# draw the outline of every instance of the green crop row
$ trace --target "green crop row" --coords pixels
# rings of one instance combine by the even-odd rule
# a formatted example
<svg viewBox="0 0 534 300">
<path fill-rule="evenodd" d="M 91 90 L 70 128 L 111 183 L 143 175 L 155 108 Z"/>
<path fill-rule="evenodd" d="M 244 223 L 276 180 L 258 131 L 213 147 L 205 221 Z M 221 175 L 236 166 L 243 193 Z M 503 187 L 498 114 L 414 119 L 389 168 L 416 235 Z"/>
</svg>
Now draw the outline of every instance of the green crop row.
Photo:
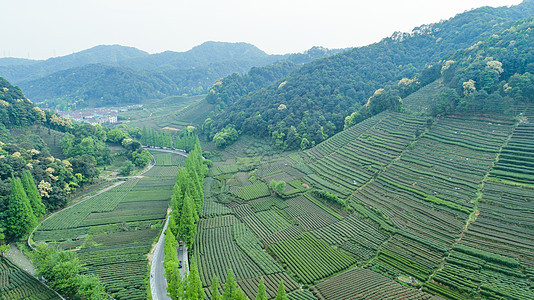
<svg viewBox="0 0 534 300">
<path fill-rule="evenodd" d="M 297 237 L 268 246 L 269 248 L 276 256 L 298 279 L 304 283 L 312 283 L 318 280 L 326 277 L 352 266 L 356 263 L 355 259 L 331 247 L 323 241 L 319 240 L 308 233 L 304 233 Z"/>
</svg>

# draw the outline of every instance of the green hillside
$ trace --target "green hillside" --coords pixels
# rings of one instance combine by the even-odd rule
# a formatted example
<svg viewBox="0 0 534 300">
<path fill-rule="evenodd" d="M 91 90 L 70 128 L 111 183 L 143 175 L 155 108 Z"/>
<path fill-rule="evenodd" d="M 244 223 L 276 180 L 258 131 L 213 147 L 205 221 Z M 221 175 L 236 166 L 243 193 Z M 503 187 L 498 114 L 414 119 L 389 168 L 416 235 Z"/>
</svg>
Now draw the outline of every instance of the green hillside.
<svg viewBox="0 0 534 300">
<path fill-rule="evenodd" d="M 300 146 L 305 137 L 307 145 L 317 144 L 344 128 L 345 117 L 360 109 L 375 92 L 389 84 L 395 84 L 405 77 L 404 83 L 408 83 L 417 76 L 418 82 L 424 86 L 440 76 L 440 66 L 430 67 L 444 60 L 454 59 L 455 51 L 470 47 L 480 41 L 491 40 L 492 36 L 510 27 L 515 21 L 531 16 L 534 11 L 534 2 L 526 1 L 516 6 L 496 8 L 485 7 L 466 12 L 448 20 L 415 28 L 411 33 L 397 33 L 377 43 L 364 47 L 354 48 L 339 54 L 308 63 L 267 87 L 251 94 L 245 94 L 213 118 L 213 128 L 210 136 L 228 126 L 233 126 L 239 131 L 273 139 L 277 144 L 290 148 L 296 148 Z M 397 95 L 402 98 L 407 96 L 408 90 Z"/>
</svg>

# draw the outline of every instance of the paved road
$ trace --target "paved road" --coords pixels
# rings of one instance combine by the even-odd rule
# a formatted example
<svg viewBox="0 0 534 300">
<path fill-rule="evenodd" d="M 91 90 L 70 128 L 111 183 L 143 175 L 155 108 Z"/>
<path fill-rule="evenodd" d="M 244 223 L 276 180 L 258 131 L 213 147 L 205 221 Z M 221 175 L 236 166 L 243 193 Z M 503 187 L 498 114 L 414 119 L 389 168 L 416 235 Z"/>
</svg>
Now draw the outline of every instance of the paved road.
<svg viewBox="0 0 534 300">
<path fill-rule="evenodd" d="M 152 257 L 150 285 L 152 297 L 153 300 L 165 300 L 170 299 L 167 295 L 167 282 L 164 276 L 164 269 L 163 265 L 164 259 L 164 243 L 165 235 L 164 233 L 167 227 L 169 218 L 168 217 L 163 228 L 155 249 L 153 259 Z"/>
<path fill-rule="evenodd" d="M 187 152 L 183 151 L 185 150 L 175 149 L 177 150 L 169 149 L 158 148 L 148 147 L 144 147 L 144 149 L 156 151 L 163 152 L 165 152 L 177 154 L 182 156 L 187 157 Z"/>
<path fill-rule="evenodd" d="M 167 227 L 169 218 L 167 216 L 167 219 L 161 233 L 158 241 L 155 247 L 154 254 L 152 259 L 150 284 L 152 299 L 155 300 L 166 300 L 170 299 L 167 295 L 167 282 L 165 277 L 163 264 L 164 260 L 164 251 L 165 231 Z M 177 251 L 178 258 L 182 263 L 181 273 L 182 277 L 185 277 L 188 271 L 188 258 L 187 249 L 185 245 L 178 248 Z M 177 154 L 187 157 L 187 153 L 183 151 L 177 150 L 153 148 L 144 147 L 146 149 Z"/>
</svg>

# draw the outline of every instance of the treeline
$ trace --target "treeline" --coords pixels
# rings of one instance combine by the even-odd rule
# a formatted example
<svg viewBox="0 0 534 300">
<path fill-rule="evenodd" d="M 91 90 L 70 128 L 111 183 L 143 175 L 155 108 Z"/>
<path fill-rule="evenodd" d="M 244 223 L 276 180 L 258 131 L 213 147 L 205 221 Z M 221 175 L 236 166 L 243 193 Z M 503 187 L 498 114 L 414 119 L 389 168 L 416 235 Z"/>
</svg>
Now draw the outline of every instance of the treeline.
<svg viewBox="0 0 534 300">
<path fill-rule="evenodd" d="M 196 128 L 192 126 L 188 126 L 184 129 L 180 131 L 178 135 L 172 135 L 170 131 L 164 132 L 159 132 L 153 129 L 147 129 L 145 125 L 139 133 L 139 139 L 142 144 L 147 146 L 164 147 L 179 149 L 189 152 L 193 150 L 195 146 L 198 141 L 198 137 L 196 133 Z M 137 127 L 131 130 L 138 132 Z"/>
<path fill-rule="evenodd" d="M 178 169 L 176 183 L 174 186 L 170 205 L 172 210 L 169 220 L 169 228 L 174 235 L 184 241 L 188 247 L 192 247 L 196 233 L 196 223 L 199 219 L 204 201 L 203 186 L 208 167 L 202 159 L 202 152 L 198 140 L 193 150 L 189 152 L 185 162 L 185 167 Z"/>
<path fill-rule="evenodd" d="M 336 55 L 314 61 L 299 68 L 265 88 L 242 96 L 211 118 L 212 122 L 208 137 L 214 138 L 219 131 L 226 130 L 230 124 L 240 134 L 248 134 L 272 139 L 280 148 L 308 148 L 344 129 L 346 117 L 360 110 L 377 90 L 397 83 L 404 78 L 413 79 L 424 70 L 426 66 L 437 64 L 452 55 L 457 50 L 469 47 L 481 40 L 485 40 L 507 28 L 514 22 L 522 18 L 529 17 L 534 11 L 534 2 L 526 1 L 517 6 L 496 8 L 486 7 L 463 13 L 449 20 L 434 24 L 421 26 L 406 34 L 396 33 L 380 42 L 365 47 L 355 48 Z M 394 92 L 382 98 L 389 99 L 398 99 Z M 375 109 L 380 110 L 381 103 Z"/>
<path fill-rule="evenodd" d="M 204 201 L 203 189 L 204 179 L 207 173 L 208 166 L 202 162 L 202 151 L 198 139 L 196 139 L 193 150 L 190 151 L 186 159 L 185 167 L 178 170 L 176 180 L 171 198 L 171 211 L 165 236 L 164 252 L 165 254 L 164 262 L 165 274 L 168 284 L 167 291 L 172 299 L 203 299 L 204 294 L 195 261 L 192 260 L 190 272 L 187 279 L 183 279 L 180 273 L 180 262 L 177 257 L 177 249 L 179 245 L 176 238 L 184 242 L 187 247 L 192 248 L 197 230 L 196 223 L 199 219 Z"/>
</svg>

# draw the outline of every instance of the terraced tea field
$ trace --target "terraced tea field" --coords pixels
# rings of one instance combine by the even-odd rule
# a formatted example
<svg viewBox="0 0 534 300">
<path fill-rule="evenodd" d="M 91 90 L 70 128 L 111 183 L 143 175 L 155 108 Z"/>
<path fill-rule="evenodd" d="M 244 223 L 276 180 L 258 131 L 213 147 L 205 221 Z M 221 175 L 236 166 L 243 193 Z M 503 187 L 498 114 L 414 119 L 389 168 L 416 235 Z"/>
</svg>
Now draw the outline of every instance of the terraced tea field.
<svg viewBox="0 0 534 300">
<path fill-rule="evenodd" d="M 0 256 L 0 293 L 1 299 L 10 300 L 35 299 L 42 300 L 51 299 L 61 299 L 56 293 L 44 285 L 36 279 L 21 269 L 16 266 L 10 261 Z"/>
<path fill-rule="evenodd" d="M 82 263 L 86 264 L 87 273 L 99 275 L 107 290 L 115 299 L 146 299 L 146 289 L 144 280 L 147 275 L 147 256 L 155 239 L 158 235 L 167 210 L 178 166 L 183 164 L 185 157 L 168 153 L 155 152 L 156 165 L 140 178 L 130 179 L 117 187 L 56 214 L 44 222 L 34 235 L 34 242 L 52 243 L 63 249 L 73 249 L 78 253 Z"/>
<path fill-rule="evenodd" d="M 338 134 L 309 150 L 276 157 L 231 160 L 217 163 L 211 168 L 205 186 L 206 204 L 203 220 L 199 222 L 197 243 L 194 250 L 200 265 L 203 286 L 207 289 L 213 274 L 224 279 L 226 270 L 231 267 L 249 298 L 256 295 L 249 282 L 257 282 L 261 276 L 288 276 L 286 287 L 290 299 L 465 299 L 477 298 L 498 299 L 534 299 L 534 244 L 532 239 L 534 227 L 534 190 L 529 179 L 534 115 L 529 118 L 528 109 L 521 121 L 493 116 L 450 116 L 431 119 L 406 114 L 386 112 L 364 121 Z M 270 190 L 260 192 L 271 180 L 286 181 L 286 188 L 278 197 Z M 267 288 L 271 296 L 276 291 L 274 286 Z"/>
</svg>

